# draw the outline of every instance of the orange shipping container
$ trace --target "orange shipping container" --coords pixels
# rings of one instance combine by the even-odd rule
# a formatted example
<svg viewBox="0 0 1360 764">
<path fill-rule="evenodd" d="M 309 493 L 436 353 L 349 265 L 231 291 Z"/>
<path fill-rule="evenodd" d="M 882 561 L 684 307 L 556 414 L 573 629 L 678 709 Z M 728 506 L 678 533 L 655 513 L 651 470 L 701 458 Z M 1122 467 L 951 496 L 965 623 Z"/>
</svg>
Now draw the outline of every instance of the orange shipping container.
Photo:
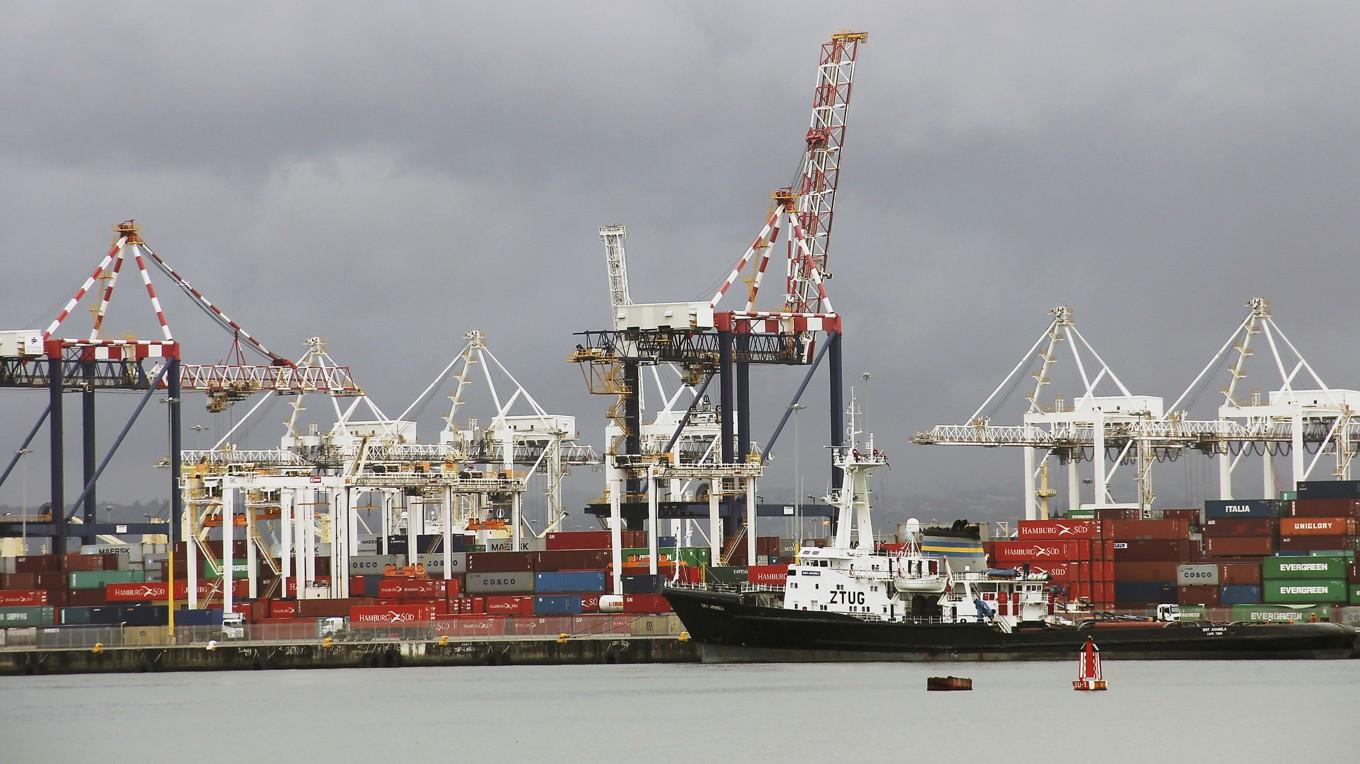
<svg viewBox="0 0 1360 764">
<path fill-rule="evenodd" d="M 1280 536 L 1347 536 L 1356 535 L 1357 529 L 1357 520 L 1352 517 L 1336 517 L 1332 518 L 1312 517 L 1287 517 L 1280 520 Z"/>
</svg>

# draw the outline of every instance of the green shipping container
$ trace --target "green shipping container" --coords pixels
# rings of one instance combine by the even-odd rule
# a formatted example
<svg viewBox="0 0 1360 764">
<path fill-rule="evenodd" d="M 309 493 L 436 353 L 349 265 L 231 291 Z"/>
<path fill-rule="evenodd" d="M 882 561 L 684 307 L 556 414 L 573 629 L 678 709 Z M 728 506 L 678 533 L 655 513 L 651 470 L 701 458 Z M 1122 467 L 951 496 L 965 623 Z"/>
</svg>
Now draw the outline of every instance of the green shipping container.
<svg viewBox="0 0 1360 764">
<path fill-rule="evenodd" d="M 1343 557 L 1283 556 L 1262 558 L 1262 577 L 1266 583 L 1273 580 L 1315 580 L 1344 578 L 1346 574 L 1346 561 Z"/>
<path fill-rule="evenodd" d="M 1352 583 L 1348 585 L 1350 589 L 1349 594 L 1349 603 L 1353 605 L 1360 604 L 1360 583 Z"/>
<path fill-rule="evenodd" d="M 142 583 L 145 579 L 145 571 L 137 570 L 115 570 L 113 571 L 78 571 L 69 573 L 69 587 L 74 590 L 93 589 L 103 589 L 107 584 L 122 583 Z"/>
<path fill-rule="evenodd" d="M 1291 491 L 1282 491 L 1280 494 L 1280 498 L 1285 501 L 1293 501 L 1297 499 L 1297 491 L 1289 490 Z"/>
<path fill-rule="evenodd" d="M 1262 584 L 1262 600 L 1267 603 L 1296 604 L 1329 604 L 1346 602 L 1348 594 L 1346 582 L 1342 579 L 1316 580 L 1303 580 L 1287 579 L 1285 580 L 1265 580 Z"/>
<path fill-rule="evenodd" d="M 1263 622 L 1291 622 L 1328 621 L 1332 619 L 1333 609 L 1331 605 L 1308 606 L 1270 605 L 1262 604 L 1244 604 L 1232 606 L 1232 621 Z"/>
<path fill-rule="evenodd" d="M 1179 613 L 1179 617 L 1181 621 L 1194 621 L 1209 620 L 1207 617 L 1207 608 L 1203 606 L 1193 605 L 1179 605 L 1178 609 Z"/>
<path fill-rule="evenodd" d="M 243 559 L 232 559 L 232 577 L 235 579 L 243 579 L 248 577 L 249 573 L 249 569 L 247 561 Z M 204 566 L 205 577 L 209 579 L 217 579 L 221 577 L 220 572 L 220 561 L 216 563 L 205 561 Z"/>
<path fill-rule="evenodd" d="M 55 608 L 51 606 L 30 606 L 26 607 L 0 607 L 0 628 L 31 626 L 49 626 L 55 624 Z"/>
<path fill-rule="evenodd" d="M 748 583 L 749 577 L 748 567 L 743 566 L 716 566 L 708 568 L 708 576 L 714 584 L 737 586 Z"/>
</svg>

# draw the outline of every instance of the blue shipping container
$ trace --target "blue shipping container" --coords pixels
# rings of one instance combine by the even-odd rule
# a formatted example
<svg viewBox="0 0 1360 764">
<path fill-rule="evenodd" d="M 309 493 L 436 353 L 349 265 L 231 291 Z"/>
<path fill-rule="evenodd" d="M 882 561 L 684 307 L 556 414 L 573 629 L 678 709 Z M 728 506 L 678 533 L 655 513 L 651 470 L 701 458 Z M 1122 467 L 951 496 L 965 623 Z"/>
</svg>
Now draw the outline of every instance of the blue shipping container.
<svg viewBox="0 0 1360 764">
<path fill-rule="evenodd" d="M 194 610 L 185 609 L 175 611 L 176 626 L 202 626 L 221 625 L 223 611 L 219 609 L 200 609 Z"/>
<path fill-rule="evenodd" d="M 658 547 L 662 549 L 671 548 L 675 548 L 677 545 L 677 537 L 673 536 L 657 536 L 658 543 Z"/>
<path fill-rule="evenodd" d="M 535 574 L 535 592 L 544 593 L 601 593 L 605 591 L 606 574 L 602 571 L 563 571 L 561 572 L 541 572 Z"/>
<path fill-rule="evenodd" d="M 582 613 L 582 598 L 578 595 L 540 595 L 534 597 L 534 612 L 536 616 L 557 615 L 573 615 Z"/>
<path fill-rule="evenodd" d="M 660 592 L 663 576 L 643 575 L 623 575 L 622 580 L 622 594 L 644 594 Z"/>
<path fill-rule="evenodd" d="M 1220 588 L 1220 605 L 1252 604 L 1260 602 L 1261 592 L 1261 587 L 1254 585 L 1225 585 Z"/>
<path fill-rule="evenodd" d="M 1297 497 L 1301 499 L 1325 498 L 1355 499 L 1360 497 L 1360 481 L 1351 480 L 1349 481 L 1305 481 L 1297 483 Z"/>
<path fill-rule="evenodd" d="M 1269 518 L 1278 517 L 1280 502 L 1272 499 L 1235 499 L 1231 500 L 1205 500 L 1205 518 Z"/>
<path fill-rule="evenodd" d="M 164 605 L 137 605 L 123 608 L 121 623 L 131 626 L 147 626 L 166 625 L 168 617 L 168 608 Z"/>
</svg>

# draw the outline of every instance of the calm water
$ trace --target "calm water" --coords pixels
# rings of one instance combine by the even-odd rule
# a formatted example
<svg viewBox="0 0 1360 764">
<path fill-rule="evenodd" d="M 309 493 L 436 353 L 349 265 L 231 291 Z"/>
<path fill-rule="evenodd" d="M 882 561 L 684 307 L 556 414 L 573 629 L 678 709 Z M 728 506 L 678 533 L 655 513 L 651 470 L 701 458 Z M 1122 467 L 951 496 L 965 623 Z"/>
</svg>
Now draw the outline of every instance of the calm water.
<svg viewBox="0 0 1360 764">
<path fill-rule="evenodd" d="M 933 761 L 1048 762 L 1254 762 L 1350 760 L 1360 747 L 1360 661 L 1106 663 L 1111 692 L 1087 694 L 1070 690 L 1074 663 L 422 668 L 0 678 L 0 762 L 247 762 L 302 764 L 325 762 L 753 762 L 793 759 L 815 762 Z M 952 674 L 974 678 L 973 692 L 926 693 L 926 676 Z"/>
</svg>

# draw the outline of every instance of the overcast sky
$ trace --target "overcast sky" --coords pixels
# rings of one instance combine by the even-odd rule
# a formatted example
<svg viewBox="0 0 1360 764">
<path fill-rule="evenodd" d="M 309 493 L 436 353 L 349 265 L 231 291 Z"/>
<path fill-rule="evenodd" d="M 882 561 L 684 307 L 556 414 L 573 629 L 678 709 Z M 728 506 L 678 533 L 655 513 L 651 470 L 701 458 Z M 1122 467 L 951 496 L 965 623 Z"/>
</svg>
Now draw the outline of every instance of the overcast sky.
<svg viewBox="0 0 1360 764">
<path fill-rule="evenodd" d="M 1278 321 L 1332 387 L 1360 388 L 1354 326 L 1356 222 L 1360 217 L 1360 54 L 1354 44 L 1360 11 L 1344 3 L 891 4 L 586 3 L 387 4 L 369 13 L 322 4 L 11 4 L 0 32 L 0 217 L 6 233 L 0 321 L 7 328 L 44 327 L 105 252 L 114 222 L 135 216 L 149 244 L 276 351 L 294 357 L 318 334 L 387 412 L 398 413 L 457 350 L 467 329 L 484 330 L 494 351 L 549 410 L 577 415 L 584 437 L 601 446 L 605 399 L 587 396 L 579 371 L 564 362 L 579 330 L 604 327 L 609 316 L 599 225 L 624 222 L 635 301 L 705 299 L 758 230 L 772 189 L 788 182 L 800 155 L 819 44 L 837 29 L 864 29 L 831 253 L 831 296 L 846 320 L 846 373 L 862 391 L 874 430 L 894 461 L 882 490 L 895 506 L 958 492 L 1002 494 L 1000 516 L 1019 514 L 1019 453 L 907 446 L 913 431 L 965 420 L 1046 326 L 1051 306 L 1073 305 L 1079 327 L 1134 392 L 1176 398 L 1242 317 L 1248 297 L 1271 297 Z M 165 455 L 161 405 L 117 459 L 103 498 L 120 501 L 162 495 L 149 464 Z M 192 362 L 220 359 L 228 341 L 159 277 L 170 321 Z M 816 383 L 800 431 L 808 493 L 824 488 L 825 384 Z M 757 436 L 765 441 L 801 372 L 758 368 Z M 106 328 L 155 336 L 135 279 L 125 279 Z M 6 391 L 1 420 L 13 450 L 43 405 L 41 394 Z M 1161 494 L 1197 496 L 1213 467 L 1200 458 L 1164 468 Z M 786 439 L 763 495 L 791 497 L 791 441 Z M 42 438 L 26 473 L 30 503 L 47 492 Z M 275 442 L 285 410 L 280 402 L 250 435 L 257 446 Z M 1072 398 L 1070 360 L 1063 359 L 1045 396 Z M 133 399 L 105 403 L 104 445 Z M 595 494 L 600 475 L 584 470 L 572 478 L 574 495 Z M 195 399 L 190 420 L 223 431 L 231 418 L 206 414 Z M 1249 387 L 1278 387 L 1258 355 Z M 20 475 L 0 489 L 0 503 L 20 503 Z M 78 402 L 69 398 L 70 452 L 77 448 Z M 993 421 L 1018 424 L 1023 402 L 1013 401 Z M 421 422 L 427 437 L 438 431 L 436 404 Z M 84 313 L 72 317 L 70 337 L 88 325 Z M 188 434 L 188 443 L 207 445 L 211 432 Z"/>
</svg>

